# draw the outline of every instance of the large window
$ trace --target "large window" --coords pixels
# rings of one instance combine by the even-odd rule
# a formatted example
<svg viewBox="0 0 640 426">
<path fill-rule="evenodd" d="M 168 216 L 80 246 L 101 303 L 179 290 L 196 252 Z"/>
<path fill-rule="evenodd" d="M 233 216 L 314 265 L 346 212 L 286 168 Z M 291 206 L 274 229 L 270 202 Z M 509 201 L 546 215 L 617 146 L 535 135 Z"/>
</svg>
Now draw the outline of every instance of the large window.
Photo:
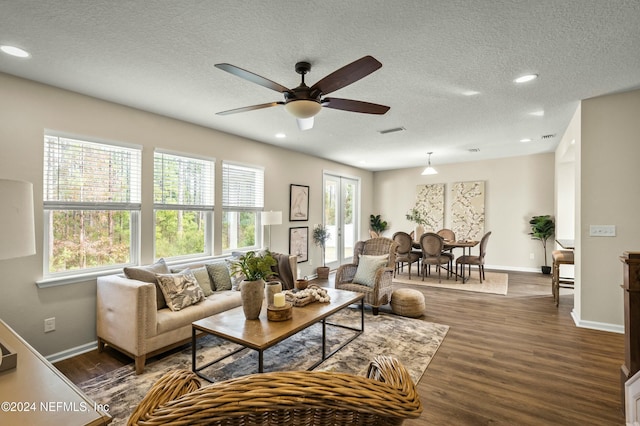
<svg viewBox="0 0 640 426">
<path fill-rule="evenodd" d="M 197 158 L 156 151 L 154 155 L 154 202 L 155 224 L 155 256 L 167 258 L 202 256 L 212 254 L 214 194 L 214 160 Z"/>
<path fill-rule="evenodd" d="M 223 162 L 223 171 L 222 175 L 223 183 L 223 212 L 222 247 L 223 251 L 228 251 L 239 249 L 257 248 L 261 236 L 260 229 L 260 213 L 264 205 L 264 169 L 259 167 Z"/>
<path fill-rule="evenodd" d="M 45 277 L 69 276 L 75 274 L 109 269 L 135 263 L 138 258 L 138 227 L 140 207 L 140 177 L 141 155 L 140 149 L 61 137 L 49 134 L 44 136 L 44 188 L 43 192 L 44 214 L 44 271 Z"/>
</svg>

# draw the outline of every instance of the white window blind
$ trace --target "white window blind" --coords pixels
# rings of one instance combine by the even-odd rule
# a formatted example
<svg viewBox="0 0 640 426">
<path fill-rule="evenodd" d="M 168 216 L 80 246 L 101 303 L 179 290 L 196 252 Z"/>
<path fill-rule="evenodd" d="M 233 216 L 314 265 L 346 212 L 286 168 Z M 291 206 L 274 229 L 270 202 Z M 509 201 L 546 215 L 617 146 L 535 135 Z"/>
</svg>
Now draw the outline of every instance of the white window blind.
<svg viewBox="0 0 640 426">
<path fill-rule="evenodd" d="M 177 155 L 155 151 L 154 156 L 154 204 L 157 209 L 210 210 L 214 208 L 214 161 Z"/>
<path fill-rule="evenodd" d="M 223 208 L 228 209 L 236 209 L 240 210 L 245 209 L 252 210 L 264 208 L 264 169 L 260 168 L 226 162 L 223 162 Z"/>
<path fill-rule="evenodd" d="M 46 209 L 66 209 L 70 208 L 140 210 L 141 192 L 140 175 L 141 149 L 97 143 L 49 135 L 45 135 L 44 204 Z"/>
</svg>

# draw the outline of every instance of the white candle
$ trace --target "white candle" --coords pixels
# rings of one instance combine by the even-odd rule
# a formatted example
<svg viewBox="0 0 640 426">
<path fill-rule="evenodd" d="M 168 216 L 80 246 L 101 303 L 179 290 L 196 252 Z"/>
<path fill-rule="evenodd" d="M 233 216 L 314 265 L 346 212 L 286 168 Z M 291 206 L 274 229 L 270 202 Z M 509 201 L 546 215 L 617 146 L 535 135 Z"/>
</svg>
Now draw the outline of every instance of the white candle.
<svg viewBox="0 0 640 426">
<path fill-rule="evenodd" d="M 274 302 L 273 302 L 275 307 L 284 307 L 285 305 L 285 294 L 283 293 L 277 293 L 275 294 L 274 295 Z"/>
</svg>

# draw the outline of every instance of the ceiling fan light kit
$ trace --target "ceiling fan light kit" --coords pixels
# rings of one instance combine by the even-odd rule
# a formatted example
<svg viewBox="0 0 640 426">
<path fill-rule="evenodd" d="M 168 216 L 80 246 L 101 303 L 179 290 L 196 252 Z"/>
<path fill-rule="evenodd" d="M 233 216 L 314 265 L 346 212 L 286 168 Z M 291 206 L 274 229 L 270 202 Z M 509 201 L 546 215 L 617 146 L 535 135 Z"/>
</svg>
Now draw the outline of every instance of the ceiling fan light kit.
<svg viewBox="0 0 640 426">
<path fill-rule="evenodd" d="M 313 117 L 320 112 L 322 105 L 318 102 L 310 100 L 293 100 L 285 103 L 285 110 L 295 117 L 301 119 L 305 119 Z"/>
<path fill-rule="evenodd" d="M 305 84 L 304 77 L 311 69 L 311 64 L 307 62 L 297 62 L 294 70 L 301 75 L 301 83 L 298 87 L 291 89 L 251 72 L 227 63 L 215 64 L 216 67 L 244 79 L 281 93 L 284 97 L 284 101 L 256 105 L 219 112 L 216 115 L 227 115 L 280 105 L 285 105 L 285 110 L 298 119 L 298 127 L 302 130 L 310 129 L 313 125 L 313 117 L 318 114 L 323 107 L 360 113 L 375 114 L 384 114 L 390 109 L 388 106 L 355 100 L 335 98 L 323 98 L 323 96 L 347 86 L 374 72 L 383 65 L 371 56 L 365 56 L 337 70 L 323 78 L 310 87 Z"/>
</svg>

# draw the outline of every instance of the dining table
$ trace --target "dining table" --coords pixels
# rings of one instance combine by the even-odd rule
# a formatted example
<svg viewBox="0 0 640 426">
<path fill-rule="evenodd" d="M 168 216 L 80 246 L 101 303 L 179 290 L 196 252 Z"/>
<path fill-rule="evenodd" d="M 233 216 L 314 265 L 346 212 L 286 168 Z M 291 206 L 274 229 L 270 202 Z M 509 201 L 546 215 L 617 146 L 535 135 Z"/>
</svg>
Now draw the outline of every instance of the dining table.
<svg viewBox="0 0 640 426">
<path fill-rule="evenodd" d="M 463 256 L 467 256 L 471 254 L 471 248 L 477 246 L 480 242 L 476 240 L 463 240 L 453 241 L 444 239 L 444 244 L 443 251 L 451 251 L 457 248 L 462 248 Z M 461 279 L 463 284 L 470 278 L 470 274 L 467 276 L 465 276 L 465 270 L 464 265 L 461 269 L 461 274 L 457 274 L 457 268 L 451 272 Z M 413 248 L 421 250 L 420 242 L 415 240 L 412 244 Z"/>
</svg>

